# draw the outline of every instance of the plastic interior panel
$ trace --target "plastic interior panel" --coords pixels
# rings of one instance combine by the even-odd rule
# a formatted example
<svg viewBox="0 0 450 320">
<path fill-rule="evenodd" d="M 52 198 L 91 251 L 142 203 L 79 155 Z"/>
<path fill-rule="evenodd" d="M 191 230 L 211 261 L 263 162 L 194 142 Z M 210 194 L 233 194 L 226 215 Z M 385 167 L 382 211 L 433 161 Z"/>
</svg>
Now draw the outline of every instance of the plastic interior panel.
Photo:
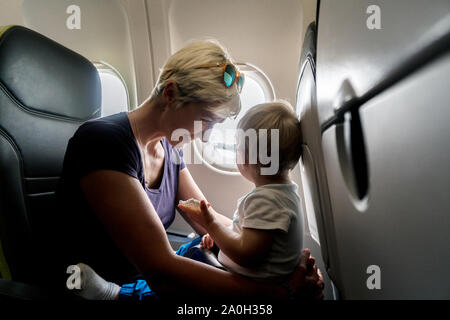
<svg viewBox="0 0 450 320">
<path fill-rule="evenodd" d="M 333 225 L 325 173 L 321 143 L 320 125 L 318 119 L 316 97 L 316 90 L 315 81 L 309 61 L 304 67 L 301 76 L 297 94 L 297 110 L 300 114 L 304 144 L 304 150 L 307 150 L 303 157 L 303 165 L 306 171 L 301 173 L 302 184 L 307 183 L 312 193 L 310 198 L 305 197 L 306 204 L 306 208 L 313 208 L 316 219 L 322 256 L 327 269 L 331 278 L 333 278 L 332 272 L 335 268 L 331 268 L 330 261 L 332 260 L 329 256 L 329 247 L 335 244 L 328 239 L 332 239 Z M 338 260 L 335 256 L 333 261 Z M 310 216 L 311 212 L 306 214 Z M 336 252 L 335 249 L 330 252 Z"/>
<path fill-rule="evenodd" d="M 323 147 L 335 227 L 335 240 L 340 259 L 334 263 L 338 264 L 336 278 L 341 295 L 346 299 L 450 299 L 450 277 L 444 276 L 450 268 L 450 245 L 447 238 L 450 228 L 450 199 L 447 194 L 450 189 L 450 151 L 449 126 L 450 118 L 448 82 L 450 71 L 450 53 L 443 57 L 412 75 L 361 107 L 360 113 L 366 145 L 369 170 L 369 194 L 365 206 L 353 197 L 346 186 L 339 163 L 336 139 L 337 125 L 330 127 L 323 135 Z M 366 283 L 369 276 L 366 271 L 369 265 L 378 265 L 381 269 L 381 290 L 368 290 Z"/>
<path fill-rule="evenodd" d="M 450 0 L 435 0 L 431 3 L 423 0 L 379 0 L 375 2 L 370 0 L 321 0 L 320 5 L 320 12 L 318 24 L 317 57 L 317 78 L 319 118 L 321 125 L 334 115 L 333 106 L 338 91 L 345 80 L 349 81 L 354 88 L 356 96 L 361 96 L 370 90 L 392 70 L 411 56 L 427 47 L 432 40 L 440 36 L 439 31 L 445 28 L 445 22 L 450 19 Z M 380 9 L 381 30 L 369 29 L 366 22 L 371 15 L 365 12 L 370 5 L 377 5 Z"/>
</svg>

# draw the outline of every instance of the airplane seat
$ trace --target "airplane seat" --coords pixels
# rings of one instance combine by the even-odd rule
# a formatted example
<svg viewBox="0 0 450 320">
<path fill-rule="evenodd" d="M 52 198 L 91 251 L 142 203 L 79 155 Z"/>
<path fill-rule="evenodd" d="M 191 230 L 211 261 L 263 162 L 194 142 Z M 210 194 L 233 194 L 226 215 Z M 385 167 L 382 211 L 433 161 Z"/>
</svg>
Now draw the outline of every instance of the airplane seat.
<svg viewBox="0 0 450 320">
<path fill-rule="evenodd" d="M 46 37 L 22 26 L 0 27 L 0 279 L 0 294 L 13 291 L 15 295 L 35 289 L 24 289 L 28 283 L 30 288 L 45 288 L 46 284 L 45 274 L 51 264 L 51 259 L 59 254 L 52 249 L 52 244 L 58 242 L 50 223 L 56 212 L 55 190 L 62 169 L 63 159 L 68 141 L 82 122 L 101 116 L 101 85 L 97 70 L 87 59 Z"/>
</svg>

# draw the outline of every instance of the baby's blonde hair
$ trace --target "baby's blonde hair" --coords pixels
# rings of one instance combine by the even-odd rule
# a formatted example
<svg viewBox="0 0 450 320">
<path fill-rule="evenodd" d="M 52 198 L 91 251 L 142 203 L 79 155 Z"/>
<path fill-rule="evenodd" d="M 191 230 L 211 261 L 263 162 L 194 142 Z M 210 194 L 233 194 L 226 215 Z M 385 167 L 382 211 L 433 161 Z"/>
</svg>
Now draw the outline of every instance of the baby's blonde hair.
<svg viewBox="0 0 450 320">
<path fill-rule="evenodd" d="M 221 67 L 201 67 L 205 65 L 226 62 L 233 62 L 226 49 L 219 44 L 216 40 L 197 40 L 184 47 L 171 56 L 166 62 L 160 73 L 157 83 L 152 92 L 151 97 L 152 99 L 161 95 L 168 82 L 172 81 L 176 82 L 178 91 L 176 99 L 176 108 L 183 107 L 183 105 L 190 103 L 208 103 L 207 111 L 222 118 L 236 115 L 240 112 L 241 104 L 240 99 L 236 83 L 228 88 L 224 85 L 223 72 Z"/>
<path fill-rule="evenodd" d="M 271 136 L 270 129 L 279 129 L 279 168 L 278 173 L 294 168 L 302 154 L 302 135 L 300 122 L 292 107 L 289 102 L 282 100 L 277 101 L 260 104 L 253 107 L 242 117 L 237 126 L 238 130 L 246 131 L 249 129 L 253 129 L 257 131 L 261 129 L 267 129 L 267 152 L 271 154 L 277 150 L 271 150 Z M 259 135 L 257 135 L 257 147 L 260 146 Z M 246 144 L 243 148 L 249 148 Z M 260 160 L 257 161 L 260 166 Z"/>
</svg>

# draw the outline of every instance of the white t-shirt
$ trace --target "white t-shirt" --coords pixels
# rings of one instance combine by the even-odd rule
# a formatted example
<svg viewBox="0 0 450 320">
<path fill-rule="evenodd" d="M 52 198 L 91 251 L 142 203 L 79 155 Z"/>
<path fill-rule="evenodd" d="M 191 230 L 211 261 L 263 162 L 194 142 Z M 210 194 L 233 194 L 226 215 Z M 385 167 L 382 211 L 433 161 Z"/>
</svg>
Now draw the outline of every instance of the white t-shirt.
<svg viewBox="0 0 450 320">
<path fill-rule="evenodd" d="M 264 261 L 257 267 L 250 269 L 239 265 L 235 263 L 221 251 L 219 252 L 218 261 L 230 271 L 246 276 L 254 278 L 262 278 L 277 281 L 287 278 L 292 272 L 298 264 L 302 249 L 303 233 L 303 218 L 301 208 L 301 200 L 298 194 L 298 186 L 294 183 L 290 184 L 270 184 L 255 188 L 253 191 L 238 200 L 238 206 L 233 218 L 233 222 L 230 228 L 238 234 L 242 233 L 242 228 L 248 228 L 264 230 L 273 230 L 273 244 Z"/>
</svg>

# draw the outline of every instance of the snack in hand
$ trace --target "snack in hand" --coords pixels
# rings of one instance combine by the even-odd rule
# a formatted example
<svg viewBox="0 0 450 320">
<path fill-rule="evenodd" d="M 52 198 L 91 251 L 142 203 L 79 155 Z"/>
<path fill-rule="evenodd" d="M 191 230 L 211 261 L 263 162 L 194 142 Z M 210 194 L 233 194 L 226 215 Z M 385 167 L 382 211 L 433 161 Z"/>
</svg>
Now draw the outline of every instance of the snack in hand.
<svg viewBox="0 0 450 320">
<path fill-rule="evenodd" d="M 200 201 L 196 199 L 192 198 L 189 199 L 185 201 L 181 200 L 179 201 L 179 205 L 181 205 L 192 210 L 200 213 L 201 211 L 200 205 Z"/>
</svg>

